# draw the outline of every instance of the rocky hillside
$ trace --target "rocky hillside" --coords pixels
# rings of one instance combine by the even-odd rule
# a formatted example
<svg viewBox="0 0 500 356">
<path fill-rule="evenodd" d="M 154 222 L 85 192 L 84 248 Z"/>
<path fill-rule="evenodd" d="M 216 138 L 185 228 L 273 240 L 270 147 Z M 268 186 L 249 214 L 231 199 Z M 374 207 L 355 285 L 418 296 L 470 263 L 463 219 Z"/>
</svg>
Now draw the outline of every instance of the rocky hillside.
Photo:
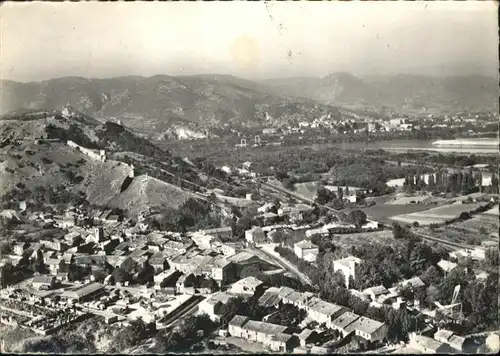
<svg viewBox="0 0 500 356">
<path fill-rule="evenodd" d="M 278 89 L 283 93 L 300 96 L 334 105 L 345 104 L 358 104 L 363 103 L 368 105 L 401 107 L 405 105 L 415 107 L 438 108 L 454 108 L 458 110 L 470 109 L 475 110 L 493 110 L 498 106 L 497 99 L 499 94 L 498 81 L 492 78 L 476 75 L 445 77 L 430 77 L 414 75 L 375 76 L 363 78 L 358 78 L 347 73 L 334 73 L 321 78 L 308 77 L 266 80 L 265 83 Z"/>
<path fill-rule="evenodd" d="M 134 76 L 105 79 L 90 79 L 74 77 L 61 78 L 40 82 L 20 83 L 9 81 L 2 81 L 2 113 L 19 112 L 36 109 L 52 110 L 69 104 L 82 113 L 109 120 L 120 120 L 127 126 L 144 132 L 158 134 L 169 129 L 175 124 L 194 130 L 202 130 L 208 127 L 219 127 L 225 124 L 233 126 L 257 126 L 265 124 L 266 112 L 271 108 L 290 105 L 290 103 L 299 104 L 297 114 L 301 114 L 307 118 L 312 110 L 320 104 L 309 99 L 296 100 L 267 85 L 230 76 L 214 75 L 186 76 L 175 77 L 162 75 L 147 78 Z M 285 121 L 289 118 L 284 114 L 275 119 Z M 322 105 L 325 110 L 336 111 L 333 107 Z"/>
<path fill-rule="evenodd" d="M 175 209 L 189 198 L 196 197 L 192 192 L 141 174 L 141 161 L 154 156 L 154 162 L 161 162 L 164 171 L 173 167 L 175 159 L 171 157 L 170 153 L 160 149 L 144 138 L 117 124 L 108 122 L 104 124 L 69 108 L 60 111 L 33 112 L 19 116 L 12 116 L 0 120 L 0 193 L 4 200 L 20 201 L 25 199 L 35 204 L 43 202 L 51 204 L 74 204 L 85 201 L 95 205 L 122 209 L 134 216 L 151 208 L 169 207 Z M 125 152 L 130 159 L 126 162 L 119 158 Z M 139 157 L 131 163 L 132 157 Z M 67 144 L 71 140 L 75 145 Z"/>
</svg>

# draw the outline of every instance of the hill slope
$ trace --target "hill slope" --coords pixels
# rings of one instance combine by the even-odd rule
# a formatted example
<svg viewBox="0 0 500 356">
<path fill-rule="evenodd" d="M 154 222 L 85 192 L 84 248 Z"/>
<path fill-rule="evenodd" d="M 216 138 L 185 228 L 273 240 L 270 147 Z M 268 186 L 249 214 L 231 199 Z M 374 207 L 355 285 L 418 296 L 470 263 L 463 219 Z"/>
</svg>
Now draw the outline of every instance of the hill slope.
<svg viewBox="0 0 500 356">
<path fill-rule="evenodd" d="M 119 160 L 120 154 L 124 152 L 139 157 L 152 157 L 162 160 L 163 168 L 169 168 L 174 161 L 169 152 L 164 151 L 120 125 L 108 122 L 104 124 L 82 114 L 65 108 L 62 112 L 34 112 L 17 117 L 0 120 L 0 196 L 15 201 L 27 199 L 37 203 L 45 202 L 52 204 L 75 204 L 83 199 L 94 205 L 119 208 L 133 215 L 153 207 L 166 206 L 175 208 L 194 195 L 188 191 L 150 177 L 143 183 L 144 177 L 134 178 L 135 168 L 131 165 Z M 68 145 L 69 140 L 77 143 L 80 147 Z M 106 154 L 103 158 L 99 150 Z M 118 159 L 108 159 L 112 156 Z"/>
<path fill-rule="evenodd" d="M 20 83 L 9 81 L 2 81 L 2 104 L 1 113 L 23 110 L 41 109 L 52 110 L 69 104 L 82 113 L 102 118 L 117 118 L 129 127 L 149 133 L 159 133 L 169 129 L 173 124 L 182 124 L 192 128 L 219 127 L 224 124 L 250 126 L 262 125 L 270 106 L 286 105 L 299 102 L 301 106 L 298 113 L 307 115 L 310 110 L 320 104 L 309 99 L 297 100 L 280 94 L 278 90 L 266 84 L 223 75 L 180 76 L 178 77 L 160 75 L 147 78 L 141 77 L 122 77 L 107 79 L 92 79 L 69 77 L 40 82 Z M 335 108 L 324 106 L 325 110 L 335 111 Z M 286 121 L 287 117 L 283 115 L 279 120 Z"/>
<path fill-rule="evenodd" d="M 375 76 L 363 78 L 358 78 L 346 73 L 334 73 L 321 78 L 315 78 L 311 77 L 267 80 L 263 82 L 278 89 L 282 92 L 304 97 L 330 104 L 346 104 L 363 103 L 378 106 L 399 106 L 408 105 L 416 107 L 439 108 L 444 107 L 459 110 L 469 109 L 482 110 L 496 109 L 499 92 L 498 82 L 492 78 L 476 75 L 445 77 L 429 77 L 417 75 L 405 75 Z"/>
</svg>

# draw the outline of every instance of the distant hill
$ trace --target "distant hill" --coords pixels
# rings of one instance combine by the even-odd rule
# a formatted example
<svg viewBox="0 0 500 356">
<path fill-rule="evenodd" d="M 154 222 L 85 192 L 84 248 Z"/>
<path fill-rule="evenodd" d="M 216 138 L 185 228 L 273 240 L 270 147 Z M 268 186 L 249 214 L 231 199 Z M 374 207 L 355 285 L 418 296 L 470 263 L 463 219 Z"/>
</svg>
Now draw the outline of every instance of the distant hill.
<svg viewBox="0 0 500 356">
<path fill-rule="evenodd" d="M 277 88 L 280 92 L 304 97 L 324 103 L 334 105 L 363 103 L 378 106 L 387 106 L 400 107 L 406 105 L 415 107 L 440 108 L 453 108 L 457 110 L 493 110 L 497 107 L 499 94 L 498 81 L 493 78 L 477 75 L 442 77 L 430 77 L 406 74 L 358 78 L 348 73 L 334 73 L 321 78 L 308 77 L 296 78 L 274 79 L 263 81 L 268 85 Z"/>
<path fill-rule="evenodd" d="M 259 126 L 265 124 L 266 112 L 291 104 L 298 105 L 296 114 L 312 118 L 311 113 L 318 105 L 323 106 L 322 111 L 334 113 L 336 109 L 308 99 L 297 99 L 283 94 L 277 89 L 266 84 L 224 75 L 172 76 L 159 75 L 147 78 L 134 76 L 105 79 L 91 79 L 76 77 L 67 77 L 39 82 L 21 83 L 10 81 L 2 81 L 2 114 L 25 110 L 54 110 L 68 104 L 82 113 L 100 118 L 120 120 L 129 127 L 145 132 L 158 134 L 170 129 L 172 125 L 181 124 L 190 129 L 202 129 L 208 127 L 219 127 L 225 124 L 233 126 Z M 288 118 L 285 114 L 274 118 L 283 124 Z"/>
</svg>

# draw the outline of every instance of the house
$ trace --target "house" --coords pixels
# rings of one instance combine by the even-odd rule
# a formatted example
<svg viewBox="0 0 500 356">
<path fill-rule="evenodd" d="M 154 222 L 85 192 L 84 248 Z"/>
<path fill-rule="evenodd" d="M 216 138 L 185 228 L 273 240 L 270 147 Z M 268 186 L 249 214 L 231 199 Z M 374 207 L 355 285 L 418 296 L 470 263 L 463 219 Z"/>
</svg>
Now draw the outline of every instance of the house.
<svg viewBox="0 0 500 356">
<path fill-rule="evenodd" d="M 450 347 L 445 343 L 438 341 L 426 336 L 415 334 L 417 333 L 410 333 L 409 337 L 410 341 L 409 342 L 409 346 L 413 349 L 417 350 L 422 353 L 429 354 L 446 353 L 450 353 Z"/>
<path fill-rule="evenodd" d="M 451 331 L 443 329 L 439 329 L 434 335 L 434 339 L 440 342 L 445 343 L 446 343 L 452 348 L 459 351 L 463 351 L 463 347 L 465 342 L 465 338 L 460 336 L 456 335 Z"/>
<path fill-rule="evenodd" d="M 240 296 L 250 297 L 257 293 L 262 292 L 263 282 L 253 276 L 249 276 L 234 283 L 228 291 L 229 293 Z"/>
<path fill-rule="evenodd" d="M 87 236 L 86 241 L 87 242 L 93 242 L 97 244 L 106 240 L 103 227 L 98 227 L 94 228 L 91 234 Z M 109 240 L 109 235 L 108 238 Z"/>
<path fill-rule="evenodd" d="M 317 256 L 319 253 L 319 247 L 308 240 L 303 240 L 294 244 L 294 251 L 297 256 L 302 259 L 304 259 L 310 262 L 312 262 L 316 260 Z"/>
<path fill-rule="evenodd" d="M 298 338 L 301 346 L 304 347 L 307 345 L 314 344 L 318 339 L 318 335 L 316 331 L 306 328 L 298 335 Z"/>
<path fill-rule="evenodd" d="M 221 286 L 225 284 L 229 280 L 234 276 L 231 272 L 232 268 L 232 262 L 222 256 L 218 256 L 210 260 L 208 264 L 211 268 L 211 277 Z"/>
<path fill-rule="evenodd" d="M 233 236 L 233 232 L 231 227 L 222 227 L 220 228 L 211 229 L 207 230 L 203 230 L 202 232 L 208 235 L 213 235 L 211 236 L 217 237 L 224 240 L 225 239 L 231 239 Z"/>
<path fill-rule="evenodd" d="M 360 198 L 357 194 L 353 194 L 351 195 L 346 197 L 346 200 L 351 203 L 356 203 L 360 202 L 361 199 Z"/>
<path fill-rule="evenodd" d="M 309 301 L 314 295 L 309 292 L 302 293 L 298 292 L 291 288 L 287 287 L 281 287 L 279 290 L 278 295 L 280 299 L 283 304 L 290 304 L 305 310 Z"/>
<path fill-rule="evenodd" d="M 60 273 L 58 272 L 64 272 L 64 268 L 65 264 L 64 260 L 61 258 L 57 259 L 49 259 L 45 260 L 45 265 L 47 265 L 49 270 L 50 274 L 55 276 L 56 275 Z"/>
<path fill-rule="evenodd" d="M 354 296 L 363 301 L 366 301 L 370 298 L 361 292 L 357 290 L 353 289 L 349 289 L 349 293 L 353 296 Z"/>
<path fill-rule="evenodd" d="M 361 316 L 345 328 L 346 333 L 348 334 L 354 331 L 355 335 L 365 339 L 371 342 L 384 340 L 387 337 L 388 327 L 386 324 L 369 318 Z"/>
<path fill-rule="evenodd" d="M 355 279 L 356 265 L 362 264 L 362 260 L 358 258 L 353 256 L 348 257 L 334 261 L 333 264 L 334 272 L 341 271 L 345 278 L 346 288 L 349 288 L 349 282 L 350 278 Z"/>
<path fill-rule="evenodd" d="M 149 261 L 149 265 L 154 268 L 155 274 L 156 274 L 163 272 L 166 268 L 167 270 L 168 266 L 167 257 L 161 252 L 157 252 L 150 257 Z"/>
<path fill-rule="evenodd" d="M 40 276 L 37 276 L 33 277 L 32 283 L 32 287 L 35 289 L 40 290 L 50 290 L 54 288 L 56 279 L 54 276 L 38 275 Z"/>
<path fill-rule="evenodd" d="M 409 279 L 408 279 L 398 283 L 398 287 L 405 288 L 410 288 L 414 291 L 419 290 L 425 287 L 427 285 L 418 277 L 414 277 Z"/>
<path fill-rule="evenodd" d="M 455 263 L 445 260 L 441 260 L 436 264 L 446 273 L 444 274 L 448 274 L 451 270 L 455 269 L 458 265 Z"/>
<path fill-rule="evenodd" d="M 256 226 L 251 229 L 245 231 L 245 239 L 250 243 L 257 244 L 261 244 L 267 242 L 267 239 L 265 233 L 261 227 Z"/>
<path fill-rule="evenodd" d="M 279 294 L 280 290 L 280 288 L 274 287 L 269 287 L 259 299 L 258 302 L 259 305 L 266 308 L 269 307 L 276 307 L 280 304 L 281 298 Z"/>
<path fill-rule="evenodd" d="M 363 292 L 365 295 L 369 296 L 372 301 L 377 301 L 381 295 L 388 294 L 389 294 L 389 291 L 382 285 L 378 285 L 380 286 L 376 286 L 365 289 Z"/>
<path fill-rule="evenodd" d="M 346 308 L 338 305 L 326 302 L 316 297 L 313 297 L 307 301 L 305 308 L 308 314 L 309 318 L 319 323 L 320 324 L 325 323 L 327 327 L 331 327 L 331 322 L 336 318 L 348 310 Z"/>
<path fill-rule="evenodd" d="M 211 235 L 206 234 L 202 232 L 195 232 L 190 235 L 190 237 L 197 246 L 201 249 L 205 249 L 210 248 L 212 244 L 216 241 L 221 242 L 220 239 L 215 237 Z"/>
<path fill-rule="evenodd" d="M 154 276 L 153 279 L 156 286 L 162 287 L 171 282 L 179 275 L 179 272 L 174 270 L 166 270 L 168 271 L 163 271 L 159 274 Z"/>
<path fill-rule="evenodd" d="M 342 314 L 336 318 L 331 322 L 331 327 L 336 330 L 337 330 L 341 333 L 343 337 L 345 337 L 350 333 L 355 331 L 351 329 L 347 330 L 347 327 L 357 320 L 360 316 L 349 311 Z"/>
<path fill-rule="evenodd" d="M 231 336 L 241 338 L 252 341 L 262 343 L 272 351 L 283 352 L 292 351 L 295 346 L 298 346 L 299 342 L 297 338 L 285 332 L 289 329 L 285 326 L 263 322 L 250 320 L 246 317 L 237 314 L 229 323 L 228 330 Z"/>
<path fill-rule="evenodd" d="M 207 314 L 211 320 L 218 322 L 220 321 L 221 313 L 223 306 L 228 303 L 228 301 L 235 297 L 225 292 L 216 292 L 206 299 L 199 304 L 198 309 L 199 314 Z"/>
</svg>

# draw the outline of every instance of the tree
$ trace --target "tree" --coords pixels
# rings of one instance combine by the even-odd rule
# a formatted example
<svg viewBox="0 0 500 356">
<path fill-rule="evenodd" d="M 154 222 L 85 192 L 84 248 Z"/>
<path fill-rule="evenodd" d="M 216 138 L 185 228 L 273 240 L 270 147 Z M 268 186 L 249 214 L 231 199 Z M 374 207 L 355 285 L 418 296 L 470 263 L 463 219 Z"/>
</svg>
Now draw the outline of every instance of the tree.
<svg viewBox="0 0 500 356">
<path fill-rule="evenodd" d="M 219 289 L 219 285 L 217 283 L 213 278 L 208 278 L 210 279 L 203 279 L 200 287 L 209 289 L 213 292 L 217 291 Z"/>
<path fill-rule="evenodd" d="M 405 237 L 405 234 L 404 229 L 399 223 L 395 222 L 393 222 L 392 227 L 393 233 L 393 237 L 396 239 L 400 239 Z"/>
<path fill-rule="evenodd" d="M 139 341 L 143 339 L 147 336 L 147 331 L 146 326 L 142 320 L 143 319 L 138 319 L 138 320 L 131 322 L 129 326 L 123 328 L 117 333 L 113 339 L 113 346 L 119 351 L 124 351 L 134 346 L 136 346 Z"/>
<path fill-rule="evenodd" d="M 499 253 L 498 249 L 492 249 L 490 248 L 485 251 L 485 261 L 488 266 L 493 267 L 498 267 L 499 263 Z"/>
<path fill-rule="evenodd" d="M 414 225 L 412 226 L 416 228 L 420 226 L 419 225 L 418 221 L 414 221 L 412 225 Z"/>
<path fill-rule="evenodd" d="M 355 225 L 355 226 L 359 228 L 360 227 L 366 223 L 367 219 L 366 215 L 363 211 L 359 210 L 354 210 L 348 213 L 348 221 Z"/>
<path fill-rule="evenodd" d="M 195 275 L 193 274 L 189 274 L 184 281 L 184 287 L 196 287 L 197 279 Z"/>
</svg>

